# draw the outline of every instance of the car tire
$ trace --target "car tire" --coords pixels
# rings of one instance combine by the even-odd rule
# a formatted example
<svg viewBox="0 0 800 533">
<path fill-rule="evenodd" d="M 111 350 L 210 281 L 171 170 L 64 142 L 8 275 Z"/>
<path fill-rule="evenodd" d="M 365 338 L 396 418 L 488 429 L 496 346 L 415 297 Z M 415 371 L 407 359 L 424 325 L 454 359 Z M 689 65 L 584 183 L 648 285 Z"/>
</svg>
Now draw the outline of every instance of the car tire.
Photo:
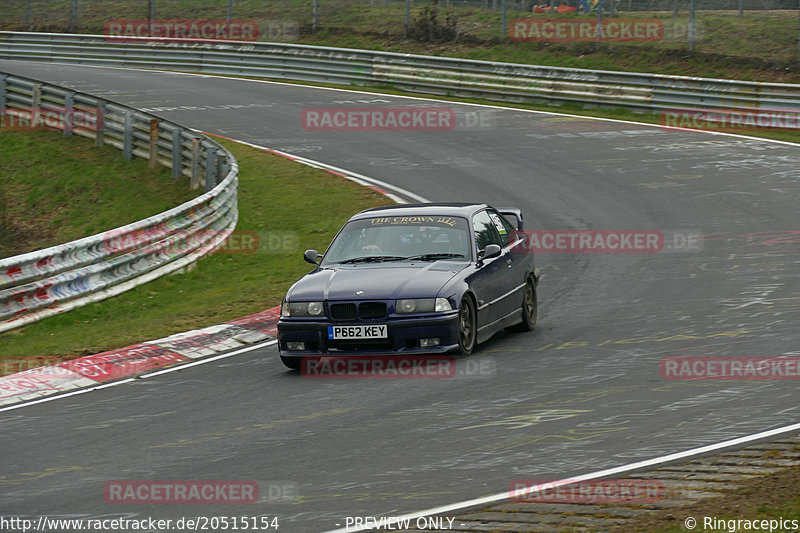
<svg viewBox="0 0 800 533">
<path fill-rule="evenodd" d="M 475 347 L 477 338 L 477 315 L 474 303 L 470 297 L 467 296 L 462 299 L 458 316 L 458 346 L 460 355 L 470 355 L 473 351 Z"/>
<path fill-rule="evenodd" d="M 530 276 L 526 281 L 523 298 L 522 309 L 522 322 L 506 329 L 509 331 L 518 332 L 526 332 L 534 329 L 537 321 L 538 309 L 538 305 L 535 280 Z"/>
</svg>

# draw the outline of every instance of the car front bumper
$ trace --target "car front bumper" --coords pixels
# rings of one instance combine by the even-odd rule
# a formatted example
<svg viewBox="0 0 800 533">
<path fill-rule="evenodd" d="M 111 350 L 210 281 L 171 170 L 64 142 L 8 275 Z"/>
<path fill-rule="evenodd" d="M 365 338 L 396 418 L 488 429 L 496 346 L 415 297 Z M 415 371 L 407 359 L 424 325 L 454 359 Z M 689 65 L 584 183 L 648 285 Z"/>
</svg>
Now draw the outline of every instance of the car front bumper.
<svg viewBox="0 0 800 533">
<path fill-rule="evenodd" d="M 401 354 L 425 354 L 444 353 L 458 348 L 458 310 L 421 317 L 398 318 L 394 317 L 376 321 L 335 322 L 328 320 L 288 319 L 283 318 L 278 321 L 278 343 L 280 355 L 285 357 L 324 356 L 394 355 Z M 328 327 L 345 325 L 387 325 L 387 339 L 343 340 L 332 340 L 328 338 Z M 439 346 L 420 347 L 420 339 L 439 338 Z M 306 350 L 289 350 L 286 345 L 291 342 L 303 342 Z"/>
</svg>

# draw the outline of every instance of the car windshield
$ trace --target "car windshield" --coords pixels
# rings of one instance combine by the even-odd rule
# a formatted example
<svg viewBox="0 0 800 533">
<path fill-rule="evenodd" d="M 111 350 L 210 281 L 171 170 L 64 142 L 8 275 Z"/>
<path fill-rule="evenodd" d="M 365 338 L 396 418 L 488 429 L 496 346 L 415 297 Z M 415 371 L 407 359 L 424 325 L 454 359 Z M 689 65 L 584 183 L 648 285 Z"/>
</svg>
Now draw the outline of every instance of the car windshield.
<svg viewBox="0 0 800 533">
<path fill-rule="evenodd" d="M 462 217 L 431 215 L 417 216 L 401 216 L 379 217 L 349 221 L 329 247 L 321 264 L 325 265 L 341 263 L 367 263 L 391 261 L 430 261 L 442 259 L 461 260 L 471 260 L 471 252 L 467 221 Z"/>
</svg>

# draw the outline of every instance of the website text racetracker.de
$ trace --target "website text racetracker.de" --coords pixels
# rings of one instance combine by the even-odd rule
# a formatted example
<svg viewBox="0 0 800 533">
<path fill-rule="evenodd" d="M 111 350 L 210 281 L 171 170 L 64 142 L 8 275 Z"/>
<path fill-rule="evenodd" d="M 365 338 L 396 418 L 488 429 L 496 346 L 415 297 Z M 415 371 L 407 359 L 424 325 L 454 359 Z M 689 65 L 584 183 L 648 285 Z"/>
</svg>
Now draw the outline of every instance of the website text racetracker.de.
<svg viewBox="0 0 800 533">
<path fill-rule="evenodd" d="M 660 363 L 660 372 L 663 379 L 674 380 L 696 380 L 700 379 L 721 380 L 800 380 L 800 357 L 783 356 L 777 357 L 748 357 L 744 356 L 714 357 L 677 356 L 663 358 Z"/>
<path fill-rule="evenodd" d="M 304 130 L 311 131 L 450 131 L 456 127 L 456 117 L 454 109 L 449 107 L 422 107 L 416 108 L 406 107 L 348 108 L 309 108 L 302 111 L 302 126 Z"/>
<path fill-rule="evenodd" d="M 129 38 L 227 40 L 257 41 L 259 37 L 259 23 L 254 20 L 235 20 L 213 19 L 175 20 L 119 19 L 113 19 L 106 22 L 104 26 L 104 34 L 107 41 L 119 41 Z"/>
<path fill-rule="evenodd" d="M 656 19 L 621 19 L 599 20 L 545 19 L 526 18 L 512 20 L 509 29 L 509 36 L 511 40 L 519 42 L 589 42 L 597 40 L 616 42 L 628 42 L 632 41 L 649 42 L 655 42 L 664 40 L 665 34 L 663 21 Z"/>
<path fill-rule="evenodd" d="M 661 111 L 660 118 L 661 125 L 667 129 L 674 128 L 682 128 L 706 130 L 730 130 L 747 131 L 776 130 L 796 132 L 800 129 L 800 112 L 795 109 L 772 109 L 768 108 L 752 109 L 707 109 L 669 108 Z"/>
<path fill-rule="evenodd" d="M 223 531 L 266 531 L 279 529 L 279 521 L 277 517 L 263 516 L 207 516 L 185 517 L 177 519 L 155 519 L 151 517 L 138 519 L 121 518 L 105 519 L 69 519 L 41 516 L 37 518 L 7 517 L 0 516 L 0 531 L 25 533 L 30 532 L 55 533 L 79 531 L 96 532 L 106 531 L 121 532 L 165 532 L 206 531 L 212 532 Z"/>
<path fill-rule="evenodd" d="M 519 230 L 515 236 L 522 240 L 517 247 L 517 251 L 540 253 L 653 253 L 672 251 L 692 252 L 701 250 L 702 236 L 699 232 L 669 231 L 641 229 L 637 230 L 623 229 L 603 229 L 599 230 L 579 229 L 556 229 L 552 230 Z"/>
</svg>

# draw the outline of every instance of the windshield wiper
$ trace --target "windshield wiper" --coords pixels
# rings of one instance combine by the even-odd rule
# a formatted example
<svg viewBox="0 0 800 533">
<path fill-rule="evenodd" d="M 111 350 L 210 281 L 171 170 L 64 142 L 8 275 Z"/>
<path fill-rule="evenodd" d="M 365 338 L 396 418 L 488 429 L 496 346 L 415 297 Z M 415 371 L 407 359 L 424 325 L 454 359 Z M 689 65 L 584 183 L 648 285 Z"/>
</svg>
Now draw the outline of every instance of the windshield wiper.
<svg viewBox="0 0 800 533">
<path fill-rule="evenodd" d="M 430 253 L 428 254 L 423 254 L 405 257 L 404 260 L 435 260 L 455 258 L 464 258 L 464 254 L 450 253 Z"/>
<path fill-rule="evenodd" d="M 339 264 L 343 264 L 364 263 L 373 262 L 392 261 L 405 259 L 405 257 L 397 256 L 364 256 L 360 257 L 356 257 L 344 260 L 338 262 Z"/>
</svg>

